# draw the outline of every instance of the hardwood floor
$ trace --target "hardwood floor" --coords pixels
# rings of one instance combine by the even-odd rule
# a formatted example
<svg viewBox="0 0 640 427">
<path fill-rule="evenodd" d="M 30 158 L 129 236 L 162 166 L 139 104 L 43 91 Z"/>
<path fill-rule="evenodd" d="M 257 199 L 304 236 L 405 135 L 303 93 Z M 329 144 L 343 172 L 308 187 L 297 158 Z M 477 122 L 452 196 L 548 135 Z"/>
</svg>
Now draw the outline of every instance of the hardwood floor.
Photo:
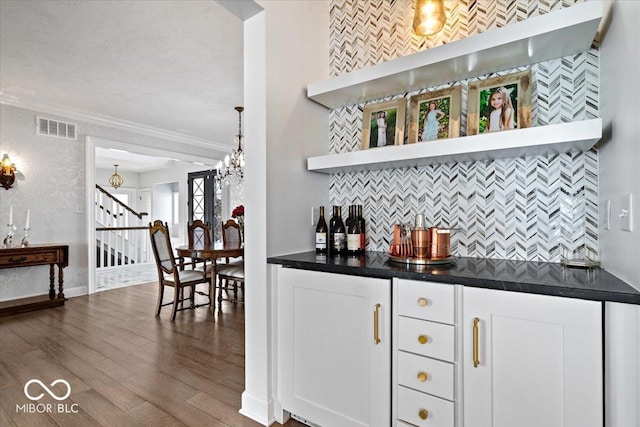
<svg viewBox="0 0 640 427">
<path fill-rule="evenodd" d="M 112 290 L 68 300 L 66 306 L 0 318 L 0 426 L 133 426 L 137 425 L 170 426 L 257 426 L 261 425 L 238 413 L 244 386 L 244 308 L 242 304 L 223 303 L 223 312 L 214 317 L 205 307 L 179 312 L 174 323 L 169 321 L 170 307 L 164 307 L 158 319 L 154 315 L 157 287 L 156 283 Z M 39 379 L 48 386 L 57 379 L 68 380 L 72 392 L 66 400 L 56 401 L 38 384 L 31 384 L 28 390 L 32 396 L 44 393 L 42 400 L 32 401 L 25 396 L 25 384 L 32 379 Z M 49 387 L 56 396 L 62 397 L 66 390 L 64 383 Z M 292 419 L 285 426 L 304 426 Z"/>
</svg>

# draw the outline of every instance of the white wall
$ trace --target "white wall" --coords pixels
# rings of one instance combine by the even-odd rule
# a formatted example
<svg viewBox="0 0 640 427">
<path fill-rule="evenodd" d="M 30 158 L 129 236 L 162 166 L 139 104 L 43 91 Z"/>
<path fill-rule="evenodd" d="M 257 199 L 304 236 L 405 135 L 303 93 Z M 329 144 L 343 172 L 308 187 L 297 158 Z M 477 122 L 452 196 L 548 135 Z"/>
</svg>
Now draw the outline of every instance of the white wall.
<svg viewBox="0 0 640 427">
<path fill-rule="evenodd" d="M 246 241 L 245 260 L 247 280 L 245 322 L 245 389 L 242 400 L 242 413 L 265 425 L 269 424 L 279 415 L 274 412 L 273 377 L 272 364 L 274 360 L 273 336 L 274 330 L 271 318 L 272 283 L 267 280 L 266 256 L 313 249 L 313 228 L 310 218 L 311 207 L 328 203 L 328 176 L 306 172 L 306 157 L 328 152 L 328 110 L 306 98 L 306 84 L 328 77 L 329 1 L 262 1 L 258 3 L 266 10 L 245 22 L 245 61 L 246 163 L 247 167 L 245 187 L 246 223 Z"/>
<path fill-rule="evenodd" d="M 600 249 L 602 266 L 623 280 L 640 289 L 640 263 L 638 259 L 640 251 L 640 108 L 638 104 L 640 93 L 639 79 L 640 73 L 640 59 L 638 55 L 638 44 L 640 40 L 640 2 L 630 1 L 614 1 L 613 5 L 610 26 L 601 45 L 600 80 L 601 90 L 600 111 L 606 127 L 610 128 L 610 136 L 606 138 L 599 151 L 600 171 L 600 218 L 604 218 L 606 201 L 610 199 L 612 217 L 611 230 L 604 230 L 602 219 L 600 222 Z M 633 232 L 620 231 L 620 196 L 633 193 Z"/>
</svg>

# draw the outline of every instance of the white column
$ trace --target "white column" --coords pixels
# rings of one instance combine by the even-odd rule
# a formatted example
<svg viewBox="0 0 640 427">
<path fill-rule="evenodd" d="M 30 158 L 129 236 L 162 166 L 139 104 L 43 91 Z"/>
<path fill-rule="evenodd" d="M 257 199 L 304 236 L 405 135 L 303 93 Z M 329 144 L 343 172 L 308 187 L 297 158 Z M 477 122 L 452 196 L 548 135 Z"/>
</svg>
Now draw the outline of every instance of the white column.
<svg viewBox="0 0 640 427">
<path fill-rule="evenodd" d="M 272 281 L 268 278 L 267 256 L 314 249 L 313 228 L 309 221 L 311 207 L 328 203 L 329 186 L 328 176 L 306 171 L 306 157 L 328 153 L 328 109 L 306 98 L 306 84 L 328 78 L 329 48 L 329 1 L 259 1 L 264 10 L 245 21 L 244 40 L 244 91 L 246 151 L 245 202 L 246 211 L 245 234 L 246 299 L 245 306 L 245 390 L 242 397 L 241 413 L 265 425 L 282 420 L 283 414 L 277 399 L 277 358 L 275 317 L 276 313 Z"/>
</svg>

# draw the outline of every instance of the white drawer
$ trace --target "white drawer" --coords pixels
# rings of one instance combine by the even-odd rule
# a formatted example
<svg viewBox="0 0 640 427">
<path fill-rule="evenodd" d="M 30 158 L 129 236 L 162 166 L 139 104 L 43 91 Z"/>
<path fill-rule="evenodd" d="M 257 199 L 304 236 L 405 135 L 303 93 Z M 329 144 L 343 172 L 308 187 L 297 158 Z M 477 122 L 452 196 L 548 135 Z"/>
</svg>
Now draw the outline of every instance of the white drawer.
<svg viewBox="0 0 640 427">
<path fill-rule="evenodd" d="M 455 304 L 454 295 L 455 286 L 451 285 L 397 279 L 398 293 L 398 311 L 399 315 L 435 321 L 450 324 L 454 324 L 454 308 Z"/>
<path fill-rule="evenodd" d="M 398 383 L 405 386 L 453 401 L 454 399 L 454 366 L 452 363 L 444 362 L 425 357 L 402 352 L 398 352 Z"/>
<path fill-rule="evenodd" d="M 454 343 L 455 339 L 454 326 L 399 316 L 398 335 L 398 345 L 399 349 L 452 362 L 454 361 Z"/>
<path fill-rule="evenodd" d="M 454 403 L 403 387 L 398 387 L 398 418 L 415 426 L 436 427 L 450 427 L 454 426 Z M 427 410 L 426 419 L 422 419 L 420 415 L 423 410 Z"/>
</svg>

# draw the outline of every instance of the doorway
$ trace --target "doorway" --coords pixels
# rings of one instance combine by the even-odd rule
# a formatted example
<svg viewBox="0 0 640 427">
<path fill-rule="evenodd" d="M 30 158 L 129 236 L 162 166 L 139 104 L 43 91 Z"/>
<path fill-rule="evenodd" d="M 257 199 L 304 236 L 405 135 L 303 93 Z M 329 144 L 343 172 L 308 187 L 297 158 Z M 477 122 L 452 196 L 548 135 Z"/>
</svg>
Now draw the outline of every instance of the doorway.
<svg viewBox="0 0 640 427">
<path fill-rule="evenodd" d="M 160 219 L 169 223 L 174 245 L 186 244 L 186 222 L 189 217 L 187 179 L 188 174 L 195 171 L 212 168 L 218 160 L 192 156 L 184 153 L 173 152 L 95 137 L 87 137 L 86 152 L 86 203 L 88 242 L 97 242 L 96 189 L 96 184 L 103 186 L 107 191 L 111 190 L 115 193 L 126 193 L 133 209 L 139 213 L 148 213 L 137 220 L 136 226 L 144 228 L 136 231 L 132 230 L 125 233 L 139 233 L 142 240 L 148 242 L 148 232 L 144 235 L 146 226 L 155 219 Z M 152 256 L 146 268 L 140 263 L 134 267 L 128 266 L 133 270 L 140 269 L 140 278 L 136 277 L 137 271 L 130 276 L 126 275 L 116 276 L 118 268 L 114 269 L 113 286 L 144 283 L 143 277 L 152 278 L 146 282 L 158 280 L 155 265 Z M 111 188 L 108 183 L 109 174 L 113 172 L 113 165 L 96 156 L 96 152 L 103 154 L 111 151 L 117 153 L 123 165 L 118 168 L 118 173 L 124 177 L 124 184 L 118 189 Z M 98 266 L 97 259 L 98 253 L 96 244 L 88 244 L 88 290 L 90 294 L 98 291 L 97 272 Z M 143 163 L 152 163 L 157 166 L 146 165 L 132 166 L 131 160 L 140 158 Z M 159 199 L 165 199 L 162 211 L 157 209 Z M 105 165 L 112 167 L 105 173 Z"/>
<path fill-rule="evenodd" d="M 212 242 L 222 242 L 221 227 L 223 219 L 222 214 L 223 196 L 223 192 L 220 185 L 216 180 L 216 170 L 208 170 L 204 171 L 194 172 L 188 174 L 188 221 L 200 220 L 211 225 L 212 231 Z"/>
</svg>

